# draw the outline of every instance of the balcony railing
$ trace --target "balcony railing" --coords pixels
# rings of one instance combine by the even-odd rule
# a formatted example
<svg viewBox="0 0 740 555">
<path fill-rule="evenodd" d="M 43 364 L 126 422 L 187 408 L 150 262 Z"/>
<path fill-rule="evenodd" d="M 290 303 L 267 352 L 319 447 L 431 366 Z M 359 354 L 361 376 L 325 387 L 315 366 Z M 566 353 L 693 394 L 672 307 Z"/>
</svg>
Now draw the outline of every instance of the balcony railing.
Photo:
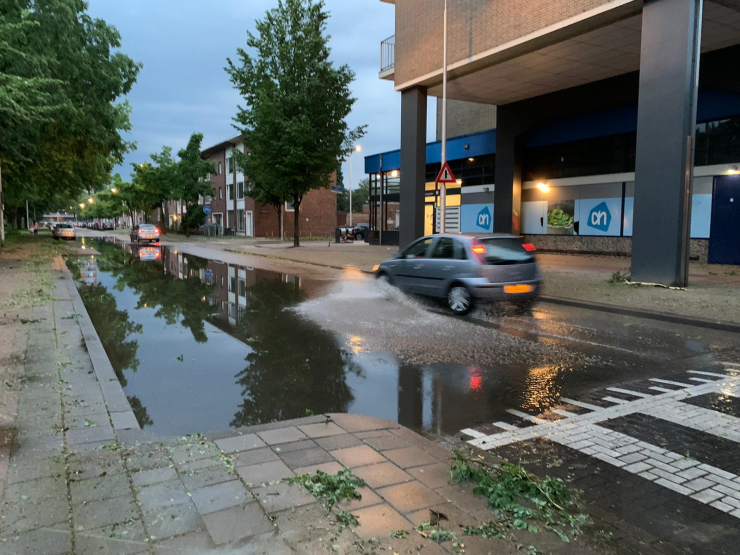
<svg viewBox="0 0 740 555">
<path fill-rule="evenodd" d="M 380 72 L 382 73 L 392 69 L 395 67 L 395 34 L 381 42 L 381 63 Z"/>
</svg>

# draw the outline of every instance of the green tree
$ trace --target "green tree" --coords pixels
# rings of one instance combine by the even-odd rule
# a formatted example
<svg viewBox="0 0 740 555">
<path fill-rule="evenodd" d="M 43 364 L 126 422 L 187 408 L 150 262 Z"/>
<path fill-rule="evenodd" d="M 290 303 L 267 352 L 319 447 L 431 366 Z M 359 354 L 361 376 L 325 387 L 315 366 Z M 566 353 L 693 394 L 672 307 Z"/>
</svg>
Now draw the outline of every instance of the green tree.
<svg viewBox="0 0 740 555">
<path fill-rule="evenodd" d="M 369 196 L 369 181 L 368 178 L 361 180 L 357 188 L 352 190 L 352 205 L 354 214 L 363 212 L 364 205 L 368 202 Z M 345 190 L 340 194 L 338 195 L 337 204 L 337 211 L 342 212 L 349 212 L 349 190 Z"/>
<path fill-rule="evenodd" d="M 179 160 L 177 166 L 177 183 L 175 191 L 175 198 L 185 200 L 187 207 L 187 216 L 184 222 L 186 227 L 186 233 L 189 234 L 191 230 L 205 222 L 205 215 L 197 203 L 200 197 L 212 196 L 214 192 L 210 182 L 207 178 L 209 174 L 215 171 L 212 163 L 201 158 L 202 133 L 195 133 L 191 135 L 187 146 L 178 152 Z M 203 214 L 202 219 L 197 213 Z"/>
<path fill-rule="evenodd" d="M 13 0 L 5 2 L 0 10 L 0 161 L 6 181 L 5 202 L 12 209 L 22 207 L 28 199 L 40 210 L 59 205 L 64 200 L 102 188 L 110 180 L 110 171 L 134 145 L 124 140 L 120 132 L 130 130 L 130 105 L 117 101 L 130 92 L 141 67 L 120 51 L 120 33 L 103 20 L 91 18 L 87 13 L 87 4 L 81 0 Z"/>
<path fill-rule="evenodd" d="M 314 189 L 329 187 L 338 159 L 343 159 L 364 133 L 365 127 L 350 129 L 345 121 L 354 103 L 349 87 L 355 75 L 347 65 L 336 68 L 330 59 L 329 37 L 326 33 L 328 15 L 323 0 L 279 0 L 277 7 L 267 12 L 265 18 L 256 22 L 257 34 L 248 32 L 247 47 L 256 50 L 254 57 L 244 49 L 238 49 L 238 65 L 228 59 L 227 71 L 235 87 L 245 99 L 246 107 L 239 107 L 235 120 L 245 136 L 246 155 L 237 155 L 237 163 L 254 182 L 272 191 L 275 197 L 290 200 L 294 207 L 294 246 L 300 246 L 300 207 L 305 194 Z"/>
</svg>

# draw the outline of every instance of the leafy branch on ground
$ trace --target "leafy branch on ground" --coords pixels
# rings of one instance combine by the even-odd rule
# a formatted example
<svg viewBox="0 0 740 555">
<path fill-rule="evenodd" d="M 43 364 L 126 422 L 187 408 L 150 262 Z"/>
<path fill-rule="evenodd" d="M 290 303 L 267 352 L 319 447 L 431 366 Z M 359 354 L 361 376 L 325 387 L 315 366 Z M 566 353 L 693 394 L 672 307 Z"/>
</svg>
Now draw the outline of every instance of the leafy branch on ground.
<svg viewBox="0 0 740 555">
<path fill-rule="evenodd" d="M 612 274 L 611 279 L 610 277 L 609 283 L 615 284 L 628 283 L 631 279 L 631 268 L 622 270 L 618 270 Z"/>
<path fill-rule="evenodd" d="M 365 485 L 364 480 L 356 476 L 349 469 L 344 469 L 333 475 L 320 471 L 310 474 L 293 477 L 288 480 L 289 484 L 302 486 L 321 502 L 324 508 L 329 512 L 337 504 L 343 501 L 361 500 L 362 496 L 356 489 Z M 335 517 L 340 528 L 336 532 L 335 537 L 339 536 L 347 526 L 359 526 L 359 520 L 357 516 L 340 510 Z"/>
<path fill-rule="evenodd" d="M 455 460 L 451 469 L 451 477 L 459 482 L 472 481 L 477 484 L 473 492 L 487 496 L 489 506 L 493 511 L 497 519 L 496 523 L 489 523 L 480 527 L 468 527 L 464 532 L 473 535 L 485 535 L 489 537 L 499 537 L 504 528 L 523 530 L 535 533 L 539 532 L 538 523 L 559 536 L 562 541 L 569 542 L 569 536 L 574 537 L 580 535 L 584 526 L 591 524 L 590 518 L 579 510 L 579 492 L 570 489 L 561 479 L 548 477 L 540 478 L 525 470 L 522 466 L 504 462 L 493 464 L 471 460 L 459 451 L 455 451 Z"/>
</svg>

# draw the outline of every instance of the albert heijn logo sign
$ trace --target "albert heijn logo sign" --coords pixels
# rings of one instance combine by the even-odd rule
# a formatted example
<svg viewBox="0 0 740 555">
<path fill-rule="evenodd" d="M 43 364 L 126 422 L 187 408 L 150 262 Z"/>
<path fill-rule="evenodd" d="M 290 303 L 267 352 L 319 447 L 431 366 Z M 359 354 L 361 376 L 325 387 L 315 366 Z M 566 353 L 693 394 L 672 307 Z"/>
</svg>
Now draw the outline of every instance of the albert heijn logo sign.
<svg viewBox="0 0 740 555">
<path fill-rule="evenodd" d="M 588 226 L 603 232 L 608 232 L 612 218 L 609 208 L 605 202 L 601 202 L 591 210 L 587 222 Z"/>
<path fill-rule="evenodd" d="M 476 225 L 483 230 L 488 231 L 492 228 L 492 215 L 487 205 L 477 214 Z"/>
</svg>

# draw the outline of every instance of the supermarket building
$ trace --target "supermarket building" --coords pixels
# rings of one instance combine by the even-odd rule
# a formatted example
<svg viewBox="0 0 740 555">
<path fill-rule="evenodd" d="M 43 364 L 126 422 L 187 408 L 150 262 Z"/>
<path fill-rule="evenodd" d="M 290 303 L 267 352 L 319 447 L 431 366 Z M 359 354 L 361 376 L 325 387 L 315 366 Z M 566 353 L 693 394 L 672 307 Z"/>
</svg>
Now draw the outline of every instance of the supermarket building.
<svg viewBox="0 0 740 555">
<path fill-rule="evenodd" d="M 448 189 L 446 231 L 520 233 L 531 237 L 541 247 L 552 251 L 631 254 L 633 279 L 681 285 L 688 282 L 688 257 L 719 263 L 740 263 L 740 26 L 740 0 L 558 0 L 523 2 L 512 0 L 449 0 L 448 158 L 459 184 Z M 441 144 L 426 144 L 427 96 L 441 97 L 443 0 L 395 0 L 396 35 L 382 42 L 380 78 L 392 80 L 401 95 L 401 150 L 366 157 L 365 166 L 371 181 L 371 240 L 404 244 L 438 229 L 439 202 L 433 181 L 440 166 Z M 400 202 L 400 217 L 387 219 L 384 206 Z"/>
</svg>

